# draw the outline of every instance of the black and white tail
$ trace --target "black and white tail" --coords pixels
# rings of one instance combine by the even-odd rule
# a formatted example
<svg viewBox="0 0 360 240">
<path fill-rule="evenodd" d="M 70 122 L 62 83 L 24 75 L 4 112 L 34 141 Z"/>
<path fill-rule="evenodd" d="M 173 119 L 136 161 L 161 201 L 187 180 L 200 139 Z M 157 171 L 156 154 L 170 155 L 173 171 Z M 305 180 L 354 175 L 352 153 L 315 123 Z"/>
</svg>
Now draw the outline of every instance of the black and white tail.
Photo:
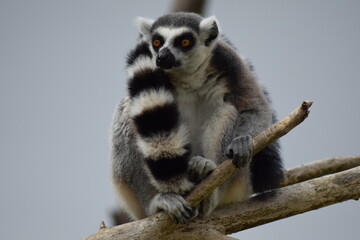
<svg viewBox="0 0 360 240">
<path fill-rule="evenodd" d="M 130 99 L 130 115 L 137 132 L 137 146 L 143 157 L 146 164 L 146 169 L 152 183 L 160 192 L 171 192 L 183 194 L 191 190 L 193 183 L 187 178 L 187 172 L 190 156 L 190 145 L 187 128 L 180 121 L 180 114 L 175 101 L 174 94 L 174 88 L 163 70 L 157 67 L 152 59 L 152 55 L 146 42 L 142 41 L 129 53 L 127 62 L 128 80 L 128 88 Z"/>
</svg>

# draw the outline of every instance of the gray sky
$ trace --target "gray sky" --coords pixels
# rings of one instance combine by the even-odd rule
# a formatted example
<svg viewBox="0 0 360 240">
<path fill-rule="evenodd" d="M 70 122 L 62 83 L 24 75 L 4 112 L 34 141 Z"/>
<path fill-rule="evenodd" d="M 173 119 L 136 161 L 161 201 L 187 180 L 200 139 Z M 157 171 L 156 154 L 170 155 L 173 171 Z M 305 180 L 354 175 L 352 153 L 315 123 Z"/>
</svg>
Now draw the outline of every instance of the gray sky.
<svg viewBox="0 0 360 240">
<path fill-rule="evenodd" d="M 169 10 L 171 1 L 65 0 L 61 1 L 39 0 L 0 0 L 0 239 L 14 240 L 21 239 L 78 239 L 97 231 L 100 220 L 110 223 L 109 214 L 117 205 L 116 195 L 111 186 L 108 150 L 108 133 L 114 107 L 125 94 L 126 88 L 124 68 L 126 52 L 135 44 L 137 33 L 132 20 L 137 16 L 156 18 Z M 278 0 L 248 1 L 212 1 L 206 15 L 216 15 L 223 31 L 243 55 L 251 59 L 258 75 L 270 92 L 279 117 L 284 117 L 304 100 L 310 99 L 314 101 L 310 117 L 300 126 L 281 140 L 285 165 L 289 167 L 331 156 L 359 154 L 360 86 L 359 82 L 360 68 L 360 1 L 305 0 L 291 1 Z M 282 220 L 236 234 L 237 238 L 248 239 L 358 239 L 360 233 L 359 222 L 360 204 L 354 200 Z"/>
</svg>

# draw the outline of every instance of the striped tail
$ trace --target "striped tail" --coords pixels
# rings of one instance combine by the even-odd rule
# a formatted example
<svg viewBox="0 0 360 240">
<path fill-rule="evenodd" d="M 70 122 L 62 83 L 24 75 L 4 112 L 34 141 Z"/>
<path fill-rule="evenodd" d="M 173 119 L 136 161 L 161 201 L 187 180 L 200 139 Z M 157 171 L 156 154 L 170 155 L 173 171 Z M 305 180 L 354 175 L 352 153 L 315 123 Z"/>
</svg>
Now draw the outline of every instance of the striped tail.
<svg viewBox="0 0 360 240">
<path fill-rule="evenodd" d="M 156 66 L 152 58 L 152 55 L 146 42 L 140 42 L 128 56 L 128 90 L 131 101 L 130 108 L 130 116 L 137 132 L 137 145 L 144 158 L 146 169 L 152 183 L 160 192 L 172 192 L 183 194 L 191 190 L 194 184 L 188 179 L 187 174 L 188 165 L 190 157 L 190 143 L 187 129 L 180 121 L 180 114 L 175 101 L 174 94 L 174 88 L 164 71 Z"/>
</svg>

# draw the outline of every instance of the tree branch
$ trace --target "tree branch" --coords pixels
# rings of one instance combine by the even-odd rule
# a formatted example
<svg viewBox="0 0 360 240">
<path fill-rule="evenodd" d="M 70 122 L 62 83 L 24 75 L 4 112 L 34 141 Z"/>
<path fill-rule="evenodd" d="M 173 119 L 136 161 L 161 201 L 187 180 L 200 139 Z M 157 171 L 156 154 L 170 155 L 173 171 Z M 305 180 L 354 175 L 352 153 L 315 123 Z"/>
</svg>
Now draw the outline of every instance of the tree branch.
<svg viewBox="0 0 360 240">
<path fill-rule="evenodd" d="M 193 240 L 205 240 L 203 239 L 210 240 L 236 240 L 236 238 L 234 238 L 227 236 L 220 232 L 214 229 L 207 226 L 207 227 L 202 226 L 202 227 L 196 229 L 192 228 L 186 228 L 182 230 L 181 234 L 173 234 L 167 239 L 178 240 L 190 239 Z"/>
<path fill-rule="evenodd" d="M 203 239 L 199 236 L 206 236 L 210 239 L 232 239 L 219 233 L 228 234 L 274 221 L 308 211 L 314 210 L 329 205 L 347 200 L 360 198 L 360 166 L 349 170 L 300 183 L 278 189 L 278 193 L 274 196 L 265 201 L 259 201 L 256 196 L 246 201 L 239 203 L 224 206 L 218 209 L 208 218 L 198 218 L 186 224 L 182 225 L 172 223 L 165 213 L 160 213 L 141 220 L 109 228 L 102 226 L 100 231 L 82 240 L 90 240 L 151 239 L 155 237 L 159 240 L 166 239 L 197 239 Z"/>
<path fill-rule="evenodd" d="M 358 200 L 360 197 L 360 166 L 352 169 L 297 184 L 279 189 L 279 193 L 274 197 L 266 201 L 257 201 L 256 197 L 244 202 L 227 206 L 217 210 L 210 218 L 205 220 L 208 224 L 216 226 L 221 224 L 225 229 L 224 233 L 228 234 L 257 226 L 301 213 L 320 208 L 336 203 L 352 199 Z"/>
<path fill-rule="evenodd" d="M 334 173 L 350 169 L 355 167 L 360 166 L 360 155 L 355 156 L 337 157 L 320 160 L 289 169 L 285 171 L 285 177 L 283 182 L 281 186 L 286 186 L 305 181 L 311 179 Z"/>
</svg>

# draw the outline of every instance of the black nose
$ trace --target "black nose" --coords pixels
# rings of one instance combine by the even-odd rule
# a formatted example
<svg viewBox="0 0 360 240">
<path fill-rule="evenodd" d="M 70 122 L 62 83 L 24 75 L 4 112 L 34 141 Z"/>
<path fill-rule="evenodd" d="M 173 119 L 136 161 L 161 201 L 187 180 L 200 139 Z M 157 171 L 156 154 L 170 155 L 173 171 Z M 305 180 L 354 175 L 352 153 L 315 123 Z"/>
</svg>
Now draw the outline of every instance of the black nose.
<svg viewBox="0 0 360 240">
<path fill-rule="evenodd" d="M 157 66 L 164 69 L 169 69 L 174 67 L 175 65 L 175 58 L 174 56 L 168 48 L 165 48 L 161 50 L 158 55 L 156 61 Z"/>
</svg>

